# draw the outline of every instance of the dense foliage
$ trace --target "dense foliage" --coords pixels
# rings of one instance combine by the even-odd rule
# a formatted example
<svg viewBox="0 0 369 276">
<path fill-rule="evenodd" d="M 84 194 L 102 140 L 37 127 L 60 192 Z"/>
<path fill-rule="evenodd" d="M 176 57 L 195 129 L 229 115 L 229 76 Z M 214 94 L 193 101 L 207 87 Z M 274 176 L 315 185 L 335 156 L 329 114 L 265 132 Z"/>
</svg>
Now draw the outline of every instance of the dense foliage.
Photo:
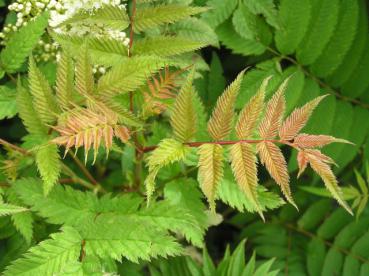
<svg viewBox="0 0 369 276">
<path fill-rule="evenodd" d="M 0 62 L 0 272 L 5 275 L 302 275 L 368 275 L 369 219 L 368 215 L 369 153 L 369 97 L 369 57 L 368 10 L 365 0 L 101 0 L 18 0 L 0 2 L 3 11 Z"/>
</svg>

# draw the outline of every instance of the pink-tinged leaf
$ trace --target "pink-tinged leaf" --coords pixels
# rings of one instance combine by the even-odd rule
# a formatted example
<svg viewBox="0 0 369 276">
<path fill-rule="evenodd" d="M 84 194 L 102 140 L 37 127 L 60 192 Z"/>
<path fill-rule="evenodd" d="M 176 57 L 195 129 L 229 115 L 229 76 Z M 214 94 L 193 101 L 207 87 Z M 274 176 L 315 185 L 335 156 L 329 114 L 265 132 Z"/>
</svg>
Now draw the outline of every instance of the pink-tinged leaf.
<svg viewBox="0 0 369 276">
<path fill-rule="evenodd" d="M 251 98 L 249 102 L 245 106 L 241 112 L 236 126 L 236 133 L 239 139 L 246 139 L 252 135 L 255 128 L 258 122 L 259 117 L 263 110 L 264 104 L 265 90 L 268 84 L 271 77 L 267 77 L 263 82 L 257 94 Z"/>
<path fill-rule="evenodd" d="M 117 125 L 114 130 L 115 136 L 119 138 L 123 143 L 125 143 L 129 140 L 130 136 L 130 133 L 128 128 L 123 126 Z"/>
<path fill-rule="evenodd" d="M 240 189 L 244 192 L 246 196 L 254 206 L 263 220 L 265 220 L 262 211 L 258 198 L 257 189 L 258 180 L 257 173 L 257 160 L 255 151 L 252 145 L 244 143 L 236 143 L 230 148 L 231 164 L 232 170 L 238 185 L 239 185 Z"/>
<path fill-rule="evenodd" d="M 327 189 L 329 190 L 333 197 L 337 200 L 339 204 L 343 207 L 352 215 L 353 215 L 352 211 L 348 205 L 343 199 L 343 196 L 342 191 L 338 185 L 338 182 L 329 165 L 318 158 L 317 156 L 309 154 L 308 156 L 309 162 L 312 168 L 323 180 Z"/>
<path fill-rule="evenodd" d="M 211 117 L 208 123 L 208 131 L 211 136 L 215 141 L 219 141 L 226 138 L 230 133 L 232 129 L 234 116 L 234 107 L 236 99 L 240 89 L 242 78 L 243 80 L 244 71 L 242 71 L 232 83 L 228 86 L 224 92 L 218 99 L 216 105 L 214 109 Z"/>
<path fill-rule="evenodd" d="M 292 140 L 300 131 L 306 124 L 310 117 L 313 111 L 320 102 L 323 99 L 328 95 L 324 95 L 317 98 L 309 102 L 300 108 L 296 108 L 284 122 L 279 132 L 279 136 L 281 140 Z"/>
<path fill-rule="evenodd" d="M 267 104 L 264 118 L 261 122 L 259 127 L 260 137 L 264 139 L 274 139 L 277 134 L 279 130 L 282 121 L 285 108 L 285 102 L 284 93 L 287 86 L 288 79 L 286 79 L 280 86 L 277 91 L 272 97 Z"/>
<path fill-rule="evenodd" d="M 203 144 L 198 148 L 199 160 L 198 166 L 199 166 L 198 174 L 198 178 L 200 183 L 201 188 L 207 199 L 209 203 L 211 210 L 215 211 L 215 199 L 217 188 L 220 182 L 223 177 L 223 167 L 224 163 L 223 150 L 222 146 L 215 144 Z"/>
<path fill-rule="evenodd" d="M 324 163 L 336 165 L 335 161 L 331 158 L 328 156 L 324 154 L 319 150 L 315 149 L 306 149 L 304 150 L 308 157 L 312 157 L 312 156 L 317 159 Z"/>
<path fill-rule="evenodd" d="M 316 135 L 304 134 L 300 134 L 295 137 L 295 138 L 293 142 L 294 145 L 301 148 L 309 148 L 322 147 L 331 143 L 335 142 L 352 144 L 352 143 L 346 140 L 333 137 L 334 136 L 324 135 Z"/>
<path fill-rule="evenodd" d="M 279 147 L 277 147 L 274 143 L 268 142 L 262 142 L 257 145 L 257 149 L 260 156 L 260 159 L 262 163 L 266 168 L 271 176 L 281 188 L 282 191 L 287 200 L 297 209 L 298 209 L 292 197 L 292 196 L 289 184 L 289 176 L 286 161 Z"/>
<path fill-rule="evenodd" d="M 298 175 L 297 177 L 299 178 L 300 176 L 305 170 L 308 164 L 308 161 L 305 152 L 302 150 L 298 151 L 298 153 L 297 158 L 299 170 Z"/>
</svg>

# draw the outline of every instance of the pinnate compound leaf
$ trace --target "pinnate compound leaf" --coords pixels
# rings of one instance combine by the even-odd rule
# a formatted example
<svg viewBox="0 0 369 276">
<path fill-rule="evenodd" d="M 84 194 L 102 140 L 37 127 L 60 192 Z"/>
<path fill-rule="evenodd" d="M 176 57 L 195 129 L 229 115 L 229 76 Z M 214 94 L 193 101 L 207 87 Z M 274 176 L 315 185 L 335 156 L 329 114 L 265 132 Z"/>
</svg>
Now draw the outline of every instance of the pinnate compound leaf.
<svg viewBox="0 0 369 276">
<path fill-rule="evenodd" d="M 0 202 L 0 217 L 3 216 L 11 215 L 16 214 L 27 211 L 29 209 L 19 206 L 18 206 L 11 204 L 4 203 Z"/>
<path fill-rule="evenodd" d="M 165 67 L 162 71 L 157 74 L 147 81 L 147 91 L 143 91 L 143 95 L 145 103 L 144 108 L 144 114 L 148 113 L 149 116 L 152 113 L 157 114 L 161 114 L 166 110 L 172 99 L 176 98 L 176 94 L 178 93 L 178 89 L 180 85 L 178 83 L 179 76 L 184 70 L 179 70 L 172 72 L 170 71 L 169 67 Z"/>
<path fill-rule="evenodd" d="M 349 50 L 351 46 L 356 34 L 359 17 L 359 6 L 357 0 L 353 1 L 349 0 L 340 1 L 339 15 L 337 25 L 333 34 L 327 45 L 322 53 L 318 58 L 314 64 L 312 64 L 311 68 L 315 75 L 321 78 L 329 76 L 341 64 L 344 59 L 345 55 Z"/>
<path fill-rule="evenodd" d="M 44 194 L 46 195 L 50 192 L 53 187 L 57 182 L 61 172 L 61 164 L 60 157 L 58 151 L 57 145 L 53 144 L 47 144 L 39 147 L 36 153 L 36 161 L 39 172 L 43 181 L 43 186 Z"/>
<path fill-rule="evenodd" d="M 250 11 L 256 15 L 261 14 L 265 17 L 267 22 L 272 26 L 277 29 L 279 29 L 280 25 L 277 14 L 277 10 L 274 4 L 273 0 L 247 0 L 243 2 L 245 3 L 245 4 L 250 10 Z"/>
<path fill-rule="evenodd" d="M 48 24 L 48 13 L 44 13 L 29 22 L 26 26 L 21 27 L 19 31 L 14 34 L 7 43 L 6 47 L 2 51 L 0 55 L 0 67 L 6 71 L 10 73 L 14 73 L 20 68 L 32 51 L 32 50 L 37 44 L 44 31 Z"/>
<path fill-rule="evenodd" d="M 299 147 L 304 148 L 311 148 L 322 147 L 331 143 L 336 142 L 342 143 L 353 144 L 352 143 L 344 139 L 335 138 L 335 137 L 327 135 L 315 135 L 305 134 L 304 133 L 297 135 L 294 139 L 294 144 Z"/>
<path fill-rule="evenodd" d="M 194 41 L 204 42 L 205 43 L 213 45 L 211 46 L 219 47 L 218 37 L 213 29 L 203 20 L 193 17 L 182 21 L 178 22 L 174 25 L 171 25 L 170 28 L 177 34 L 182 37 L 185 37 Z"/>
<path fill-rule="evenodd" d="M 55 97 L 53 94 L 50 86 L 44 75 L 42 73 L 37 67 L 35 62 L 33 58 L 31 57 L 29 65 L 29 83 L 30 91 L 33 97 L 33 101 L 35 109 L 43 123 L 47 124 L 55 121 L 59 110 Z"/>
<path fill-rule="evenodd" d="M 87 45 L 84 45 L 81 49 L 81 50 L 78 56 L 76 66 L 76 89 L 80 94 L 85 96 L 90 95 L 94 92 L 94 81 L 93 70 L 89 54 L 87 49 Z"/>
<path fill-rule="evenodd" d="M 69 111 L 69 117 L 61 124 L 54 127 L 54 129 L 60 133 L 60 136 L 53 139 L 52 142 L 58 145 L 64 145 L 66 149 L 65 152 L 65 156 L 71 147 L 75 147 L 77 149 L 80 147 L 84 147 L 85 153 L 85 162 L 87 162 L 87 157 L 90 149 L 92 148 L 94 152 L 94 159 L 93 163 L 95 162 L 100 145 L 104 145 L 108 155 L 113 143 L 113 137 L 118 137 L 124 144 L 130 139 L 130 132 L 127 127 L 118 124 L 118 115 L 103 105 L 95 102 L 94 110 L 86 108 L 76 108 Z"/>
<path fill-rule="evenodd" d="M 276 136 L 281 125 L 286 103 L 285 102 L 284 93 L 288 83 L 288 79 L 286 79 L 280 86 L 277 91 L 272 97 L 267 104 L 266 108 L 265 115 L 259 126 L 259 130 L 261 138 L 266 139 L 272 139 Z"/>
<path fill-rule="evenodd" d="M 43 124 L 38 114 L 35 110 L 32 103 L 32 98 L 30 94 L 22 85 L 20 80 L 18 80 L 17 87 L 17 96 L 16 100 L 18 112 L 20 117 L 29 133 L 38 135 L 42 135 L 46 134 L 46 128 Z"/>
<path fill-rule="evenodd" d="M 171 117 L 171 123 L 174 133 L 175 137 L 181 142 L 186 142 L 192 139 L 196 132 L 197 119 L 196 112 L 194 104 L 195 91 L 193 86 L 193 82 L 194 70 L 192 70 L 189 75 L 186 81 L 182 87 L 180 92 L 176 98 L 172 112 Z"/>
<path fill-rule="evenodd" d="M 126 59 L 122 62 L 112 67 L 112 69 L 102 77 L 100 79 L 98 83 L 97 92 L 102 96 L 111 97 L 116 95 L 120 93 L 127 93 L 133 91 L 137 89 L 144 84 L 148 76 L 149 76 L 161 69 L 168 64 L 167 60 L 152 56 L 141 56 L 137 57 L 133 57 Z"/>
<path fill-rule="evenodd" d="M 219 0 L 211 0 L 206 2 L 209 5 L 210 9 L 208 12 L 204 13 L 201 15 L 203 20 L 208 23 L 210 27 L 214 28 L 221 24 L 229 18 L 232 14 L 232 13 L 237 6 L 238 2 L 237 0 L 230 0 L 226 2 L 227 1 Z"/>
<path fill-rule="evenodd" d="M 112 66 L 120 63 L 125 60 L 128 55 L 128 48 L 119 40 L 104 36 L 102 37 L 85 37 L 74 35 L 61 34 L 51 33 L 53 39 L 59 43 L 66 52 L 73 57 L 79 57 L 81 47 L 87 44 L 88 46 L 88 52 L 90 56 L 92 63 L 102 65 L 108 66 Z"/>
<path fill-rule="evenodd" d="M 279 136 L 281 140 L 292 140 L 300 131 L 306 124 L 315 108 L 320 102 L 323 99 L 328 95 L 324 95 L 317 98 L 309 102 L 300 108 L 296 108 L 286 119 L 283 123 L 279 131 Z"/>
<path fill-rule="evenodd" d="M 257 148 L 260 158 L 262 164 L 265 165 L 268 171 L 271 176 L 276 182 L 280 187 L 283 193 L 286 198 L 292 205 L 298 209 L 296 205 L 293 200 L 289 184 L 289 176 L 285 159 L 279 147 L 277 147 L 274 143 L 268 142 L 262 142 L 257 145 Z"/>
<path fill-rule="evenodd" d="M 16 97 L 16 91 L 13 89 L 9 88 L 6 86 L 0 86 L 0 120 L 2 120 L 7 118 L 9 119 L 13 117 L 17 114 Z"/>
<path fill-rule="evenodd" d="M 74 64 L 72 59 L 67 53 L 63 53 L 58 63 L 57 69 L 56 82 L 56 98 L 59 105 L 64 111 L 71 107 L 72 97 L 74 89 Z"/>
<path fill-rule="evenodd" d="M 147 165 L 151 168 L 158 167 L 162 167 L 181 160 L 184 158 L 186 153 L 187 153 L 188 147 L 181 143 L 173 139 L 165 139 L 160 142 L 158 146 L 150 155 L 147 161 Z"/>
<path fill-rule="evenodd" d="M 197 50 L 206 46 L 208 44 L 202 41 L 194 40 L 184 37 L 176 36 L 157 36 L 159 37 L 141 39 L 136 42 L 133 47 L 133 55 L 154 55 L 158 56 L 165 57 L 173 56 L 190 52 Z"/>
<path fill-rule="evenodd" d="M 258 198 L 257 189 L 258 180 L 257 173 L 257 160 L 255 151 L 252 145 L 244 143 L 236 143 L 231 147 L 230 151 L 231 161 L 231 165 L 233 173 L 240 188 L 245 194 L 250 201 L 263 219 L 264 219 L 261 208 Z"/>
<path fill-rule="evenodd" d="M 232 83 L 228 86 L 224 92 L 219 98 L 214 109 L 211 117 L 208 123 L 208 130 L 210 134 L 215 141 L 219 141 L 223 139 L 229 135 L 231 131 L 234 114 L 234 107 L 237 96 L 239 92 L 244 73 L 243 70 Z"/>
<path fill-rule="evenodd" d="M 351 209 L 348 205 L 342 198 L 342 193 L 341 189 L 338 185 L 338 182 L 330 167 L 327 163 L 328 163 L 327 160 L 322 159 L 322 157 L 316 155 L 310 154 L 308 154 L 308 159 L 311 166 L 314 171 L 322 178 L 324 182 L 326 187 L 332 195 L 342 207 L 344 207 L 352 216 L 353 214 Z"/>
<path fill-rule="evenodd" d="M 81 9 L 81 11 L 76 13 L 71 17 L 59 24 L 58 27 L 60 27 L 69 24 L 97 24 L 104 25 L 110 28 L 119 30 L 123 30 L 128 27 L 130 21 L 127 14 L 125 9 L 118 6 L 108 5 L 104 5 L 101 7 L 93 10 L 92 12 Z"/>
<path fill-rule="evenodd" d="M 236 132 L 239 139 L 246 139 L 253 134 L 253 130 L 254 131 L 261 113 L 262 113 L 264 105 L 265 90 L 268 84 L 270 77 L 264 80 L 256 95 L 252 97 L 242 110 L 239 117 L 236 127 Z"/>
<path fill-rule="evenodd" d="M 146 191 L 148 203 L 149 203 L 152 195 L 155 189 L 155 179 L 158 172 L 161 168 L 170 164 L 183 160 L 188 152 L 188 147 L 181 143 L 173 139 L 165 139 L 160 142 L 158 146 L 150 155 L 147 160 L 147 165 L 149 169 L 149 174 L 145 180 Z"/>
<path fill-rule="evenodd" d="M 311 8 L 311 4 L 309 0 L 302 0 L 298 1 L 292 0 L 281 0 L 279 7 L 279 18 L 281 26 L 275 33 L 275 38 L 277 49 L 283 54 L 292 54 L 296 50 L 303 38 L 305 34 L 308 30 L 309 22 L 312 16 Z"/>
<path fill-rule="evenodd" d="M 80 253 L 82 239 L 77 231 L 70 227 L 63 227 L 61 233 L 52 234 L 50 239 L 43 241 L 36 246 L 31 248 L 23 257 L 19 258 L 6 268 L 4 275 L 8 276 L 19 275 L 56 275 L 62 272 L 66 266 L 70 263 L 78 260 Z"/>
<path fill-rule="evenodd" d="M 139 32 L 168 23 L 173 23 L 179 20 L 184 19 L 190 16 L 203 12 L 207 10 L 207 8 L 201 7 L 191 7 L 183 5 L 175 4 L 170 4 L 166 5 L 159 5 L 155 7 L 142 8 L 137 10 L 134 20 L 134 31 Z"/>
<path fill-rule="evenodd" d="M 245 194 L 240 188 L 234 179 L 231 169 L 226 167 L 224 171 L 224 177 L 221 182 L 219 186 L 217 194 L 217 198 L 221 200 L 225 203 L 241 212 L 253 212 L 253 213 L 258 211 Z M 285 203 L 283 199 L 276 194 L 277 193 L 269 192 L 263 185 L 258 185 L 257 187 L 258 199 L 263 212 L 269 209 L 275 209 L 281 206 Z"/>
<path fill-rule="evenodd" d="M 223 170 L 224 162 L 223 149 L 221 145 L 215 144 L 203 144 L 198 148 L 199 160 L 198 167 L 199 165 L 198 175 L 198 179 L 200 183 L 201 188 L 207 199 L 209 203 L 211 210 L 215 211 L 215 199 L 217 191 L 217 187 L 223 177 Z"/>
<path fill-rule="evenodd" d="M 304 65 L 308 65 L 314 63 L 321 54 L 324 49 L 331 38 L 333 34 L 338 19 L 339 9 L 340 0 L 322 0 L 320 1 L 311 1 L 312 7 L 312 17 L 306 34 L 300 45 L 297 50 L 297 57 L 298 61 Z"/>
</svg>

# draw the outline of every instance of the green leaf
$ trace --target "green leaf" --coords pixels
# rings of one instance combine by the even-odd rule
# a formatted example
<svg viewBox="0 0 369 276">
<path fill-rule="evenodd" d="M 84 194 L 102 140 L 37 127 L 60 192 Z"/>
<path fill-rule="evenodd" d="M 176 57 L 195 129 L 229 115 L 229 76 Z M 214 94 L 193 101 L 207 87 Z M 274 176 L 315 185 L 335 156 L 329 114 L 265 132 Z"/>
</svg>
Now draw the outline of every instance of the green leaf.
<svg viewBox="0 0 369 276">
<path fill-rule="evenodd" d="M 369 121 L 366 119 L 369 114 L 368 110 L 358 106 L 354 107 L 354 111 L 353 120 L 349 131 L 349 135 L 347 136 L 354 145 L 344 147 L 341 152 L 337 159 L 339 162 L 340 167 L 337 170 L 341 170 L 345 168 L 347 164 L 349 164 L 358 153 L 363 144 L 365 140 L 365 136 L 366 136 L 369 130 Z"/>
<path fill-rule="evenodd" d="M 45 124 L 53 123 L 56 119 L 59 109 L 55 97 L 52 92 L 51 88 L 48 82 L 45 77 L 37 67 L 33 58 L 31 58 L 29 65 L 29 83 L 30 91 L 33 97 L 33 101 L 35 110 L 39 115 L 41 121 Z"/>
<path fill-rule="evenodd" d="M 160 169 L 172 163 L 180 161 L 184 159 L 188 151 L 188 147 L 181 143 L 173 139 L 163 139 L 159 144 L 155 150 L 151 153 L 147 160 L 147 165 L 149 169 L 149 174 L 145 180 L 146 192 L 149 204 L 150 199 L 155 189 L 155 179 L 157 174 Z"/>
<path fill-rule="evenodd" d="M 206 2 L 210 9 L 208 12 L 202 14 L 201 16 L 204 21 L 208 23 L 210 27 L 215 28 L 227 20 L 232 14 L 238 3 L 238 1 L 236 0 L 222 1 L 224 0 L 210 0 Z"/>
<path fill-rule="evenodd" d="M 160 167 L 160 168 L 183 159 L 188 150 L 188 147 L 181 143 L 173 139 L 163 139 L 159 144 L 157 148 L 151 153 L 147 160 L 147 164 L 149 168 Z"/>
<path fill-rule="evenodd" d="M 88 51 L 88 47 L 89 46 L 85 45 L 81 48 L 81 50 L 78 56 L 76 64 L 76 90 L 82 95 L 86 97 L 93 94 L 95 85 L 93 73 L 92 68 L 92 64 L 89 55 Z"/>
<path fill-rule="evenodd" d="M 362 55 L 365 50 L 367 38 L 368 20 L 368 14 L 367 16 L 365 1 L 359 0 L 359 16 L 357 28 L 355 37 L 348 52 L 346 54 L 342 62 L 339 66 L 334 72 L 328 79 L 329 83 L 335 87 L 339 87 L 344 83 L 351 77 L 353 72 L 359 63 Z M 344 93 L 346 92 L 350 93 L 355 91 L 340 91 Z M 352 96 L 349 94 L 345 94 L 348 95 Z"/>
<path fill-rule="evenodd" d="M 126 93 L 134 91 L 144 84 L 148 76 L 153 74 L 167 65 L 167 60 L 160 58 L 152 56 L 140 56 L 138 57 L 133 57 L 125 60 L 119 64 L 115 65 L 110 71 L 100 78 L 98 83 L 97 92 L 102 96 L 111 97 L 120 93 Z"/>
<path fill-rule="evenodd" d="M 181 251 L 179 244 L 168 234 L 167 230 L 180 232 L 199 245 L 203 230 L 198 226 L 196 218 L 184 208 L 175 206 L 169 201 L 163 201 L 157 204 L 153 204 L 148 208 L 138 209 L 142 202 L 140 197 L 129 195 L 114 197 L 107 195 L 100 198 L 90 192 L 82 192 L 68 187 L 64 188 L 60 185 L 56 186 L 47 197 L 44 197 L 40 181 L 28 178 L 17 181 L 15 185 L 15 190 L 19 195 L 21 199 L 42 217 L 46 218 L 49 223 L 73 226 L 78 231 L 85 243 L 86 255 L 92 254 L 104 258 L 109 257 L 119 260 L 123 257 L 136 262 L 139 258 L 147 260 L 153 257 L 178 255 Z"/>
<path fill-rule="evenodd" d="M 278 22 L 277 10 L 274 4 L 273 0 L 244 0 L 245 5 L 250 9 L 250 11 L 256 15 L 261 14 L 265 17 L 267 22 L 272 26 L 277 29 L 279 29 L 280 25 L 279 20 Z"/>
<path fill-rule="evenodd" d="M 354 39 L 356 32 L 358 21 L 359 13 L 359 9 L 357 0 L 344 0 L 340 2 L 340 11 L 338 19 L 338 23 L 331 38 L 321 55 L 317 58 L 316 62 L 311 65 L 312 72 L 319 77 L 325 77 L 330 75 L 342 62 Z"/>
<path fill-rule="evenodd" d="M 149 38 L 143 39 L 136 41 L 133 47 L 133 55 L 154 55 L 164 57 L 172 56 L 194 51 L 206 46 L 206 42 L 193 40 L 184 37 L 176 36 L 178 37 L 170 36 L 157 36 L 159 37 Z"/>
<path fill-rule="evenodd" d="M 28 244 L 31 244 L 31 242 L 33 234 L 33 218 L 31 213 L 29 212 L 24 212 L 20 213 L 14 214 L 10 217 L 15 227 L 24 238 Z"/>
<path fill-rule="evenodd" d="M 215 104 L 218 98 L 222 93 L 224 90 L 226 86 L 226 82 L 220 58 L 218 56 L 215 52 L 213 52 L 211 61 L 210 66 L 210 70 L 207 77 L 207 93 L 208 94 L 204 95 L 206 100 L 206 105 L 209 107 L 214 107 Z"/>
<path fill-rule="evenodd" d="M 281 24 L 281 28 L 277 29 L 275 32 L 275 39 L 277 48 L 281 53 L 286 55 L 294 53 L 297 48 L 302 40 L 305 34 L 308 30 L 309 22 L 313 15 L 311 12 L 311 5 L 309 0 L 302 0 L 298 1 L 292 0 L 281 0 L 279 7 L 279 20 Z"/>
<path fill-rule="evenodd" d="M 342 94 L 346 95 L 350 95 L 351 98 L 355 98 L 361 96 L 366 90 L 369 86 L 369 79 L 367 78 L 366 77 L 366 73 L 369 67 L 369 51 L 364 51 L 357 66 L 350 76 L 348 80 L 342 85 Z M 366 47 L 365 49 L 368 47 L 369 43 L 369 39 L 367 39 Z"/>
<path fill-rule="evenodd" d="M 173 108 L 171 112 L 171 125 L 173 129 L 174 134 L 178 141 L 185 142 L 190 141 L 194 136 L 196 132 L 196 128 L 197 120 L 195 108 L 193 102 L 195 92 L 193 86 L 194 69 L 189 74 L 184 84 L 183 84 L 174 104 Z"/>
<path fill-rule="evenodd" d="M 205 212 L 206 208 L 202 200 L 202 193 L 198 190 L 196 181 L 189 179 L 178 179 L 180 180 L 173 181 L 165 185 L 164 192 L 165 199 L 172 205 L 182 208 L 189 214 L 195 217 L 197 223 L 197 227 L 200 227 L 202 235 L 204 234 L 205 230 L 208 226 L 208 220 L 207 216 Z M 200 240 L 196 227 L 193 227 L 193 229 L 189 229 L 188 234 L 192 240 L 197 240 L 202 241 L 202 237 L 200 234 Z M 198 245 L 203 246 L 199 242 Z"/>
<path fill-rule="evenodd" d="M 219 186 L 218 193 L 218 198 L 227 204 L 241 212 L 256 212 L 258 211 L 255 207 L 241 190 L 233 178 L 230 170 L 226 169 L 224 178 Z M 270 192 L 263 186 L 259 185 L 257 188 L 258 200 L 262 211 L 266 211 L 268 209 L 274 209 L 279 207 L 283 205 L 284 201 L 277 194 Z"/>
<path fill-rule="evenodd" d="M 75 25 L 82 24 L 80 25 L 86 24 L 93 25 L 95 24 L 100 25 L 104 25 L 109 28 L 118 30 L 122 30 L 126 29 L 129 25 L 130 21 L 125 9 L 118 6 L 108 5 L 104 5 L 99 8 L 92 11 L 87 11 L 83 9 L 76 13 L 71 17 L 67 19 L 57 26 L 58 27 L 64 26 L 70 24 L 77 24 Z"/>
<path fill-rule="evenodd" d="M 134 21 L 134 31 L 139 32 L 165 24 L 169 23 L 173 23 L 179 20 L 184 19 L 190 16 L 203 12 L 207 10 L 207 8 L 201 7 L 189 7 L 184 5 L 174 4 L 169 4 L 165 5 L 159 5 L 155 7 L 150 7 L 138 9 L 135 16 Z"/>
<path fill-rule="evenodd" d="M 0 55 L 0 67 L 6 71 L 6 72 L 13 73 L 17 71 L 25 61 L 32 51 L 32 50 L 37 44 L 44 31 L 47 26 L 48 22 L 48 13 L 43 13 L 34 19 L 30 21 L 27 25 L 20 28 L 18 32 L 15 33 L 7 43 L 6 47 L 2 51 Z"/>
<path fill-rule="evenodd" d="M 121 41 L 107 37 L 83 37 L 72 35 L 60 34 L 52 33 L 52 37 L 57 41 L 68 54 L 75 57 L 79 55 L 81 47 L 86 44 L 88 45 L 88 52 L 90 56 L 92 64 L 98 64 L 102 65 L 109 66 L 115 65 L 123 62 L 128 55 L 128 49 Z"/>
<path fill-rule="evenodd" d="M 74 64 L 72 59 L 67 53 L 63 53 L 63 54 L 59 62 L 57 67 L 56 80 L 56 97 L 58 104 L 63 110 L 67 110 L 72 105 L 70 104 L 73 100 L 72 97 L 74 89 Z"/>
<path fill-rule="evenodd" d="M 37 149 L 36 156 L 36 161 L 38 169 L 43 180 L 43 186 L 44 194 L 47 195 L 51 190 L 58 180 L 61 172 L 61 164 L 60 157 L 58 151 L 57 145 L 53 144 L 47 144 L 41 146 Z"/>
<path fill-rule="evenodd" d="M 239 7 L 234 13 L 232 20 L 233 25 L 237 33 L 242 37 L 247 40 L 258 42 L 263 46 L 267 46 L 271 43 L 272 39 L 272 35 L 271 31 L 269 27 L 262 18 L 256 15 L 252 14 L 248 8 L 244 4 L 240 3 Z"/>
<path fill-rule="evenodd" d="M 174 32 L 179 36 L 187 38 L 193 41 L 197 41 L 209 44 L 215 47 L 219 47 L 218 37 L 213 29 L 203 20 L 194 17 L 176 23 L 176 24 L 170 26 L 170 29 Z"/>
<path fill-rule="evenodd" d="M 212 211 L 215 211 L 215 201 L 218 189 L 224 174 L 224 151 L 221 145 L 215 144 L 204 144 L 199 147 L 198 148 L 197 152 L 199 156 L 199 160 L 198 165 L 199 168 L 198 173 L 198 178 L 200 186 L 208 201 Z"/>
<path fill-rule="evenodd" d="M 14 205 L 5 203 L 0 203 L 0 216 L 4 216 L 11 215 L 27 211 L 29 210 L 26 208 Z"/>
<path fill-rule="evenodd" d="M 266 49 L 264 45 L 257 41 L 243 38 L 236 32 L 234 28 L 231 20 L 227 20 L 227 21 L 223 23 L 217 27 L 216 32 L 219 38 L 223 45 L 230 49 L 233 53 L 247 56 L 252 55 L 259 55 L 263 53 Z"/>
<path fill-rule="evenodd" d="M 321 200 L 314 203 L 310 206 L 308 208 L 300 218 L 297 223 L 298 226 L 302 229 L 311 230 L 315 229 L 320 222 L 325 218 L 325 214 L 328 213 L 332 206 L 331 205 L 331 201 L 327 199 L 323 199 L 325 200 Z"/>
<path fill-rule="evenodd" d="M 17 97 L 16 99 L 18 112 L 21 119 L 22 119 L 23 123 L 28 131 L 32 134 L 44 135 L 47 131 L 41 120 L 39 116 L 36 112 L 32 104 L 32 98 L 28 91 L 24 88 L 19 79 L 17 86 Z"/>
<path fill-rule="evenodd" d="M 6 86 L 0 86 L 0 120 L 7 119 L 9 119 L 13 117 L 17 114 L 16 99 L 16 91 Z"/>
<path fill-rule="evenodd" d="M 314 63 L 321 54 L 331 38 L 338 20 L 339 8 L 339 0 L 312 0 L 312 16 L 308 30 L 297 51 L 297 58 L 300 63 L 304 65 L 308 65 Z"/>
<path fill-rule="evenodd" d="M 31 212 L 22 212 L 20 213 L 12 214 L 11 219 L 15 227 L 18 231 L 24 238 L 26 240 L 27 244 L 31 244 L 32 239 L 33 235 L 33 217 Z M 7 189 L 7 191 L 6 196 L 9 203 L 17 205 L 23 205 L 22 202 L 18 196 L 15 191 L 14 186 L 10 187 L 12 188 Z"/>
<path fill-rule="evenodd" d="M 63 270 L 70 262 L 77 261 L 79 257 L 82 239 L 78 232 L 72 228 L 68 227 L 64 227 L 61 233 L 52 234 L 50 239 L 44 241 L 29 250 L 23 257 L 18 259 L 6 268 L 4 275 L 8 276 L 15 275 L 54 275 L 63 271 Z"/>
</svg>

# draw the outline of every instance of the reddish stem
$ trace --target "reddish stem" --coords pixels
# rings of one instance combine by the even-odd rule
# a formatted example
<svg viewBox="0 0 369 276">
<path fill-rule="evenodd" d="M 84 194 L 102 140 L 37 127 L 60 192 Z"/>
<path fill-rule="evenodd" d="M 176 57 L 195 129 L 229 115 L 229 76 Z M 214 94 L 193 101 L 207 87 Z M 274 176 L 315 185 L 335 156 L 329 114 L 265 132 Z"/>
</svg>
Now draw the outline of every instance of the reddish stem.
<svg viewBox="0 0 369 276">
<path fill-rule="evenodd" d="M 132 0 L 132 13 L 130 19 L 130 39 L 129 44 L 128 55 L 130 58 L 131 54 L 131 50 L 133 45 L 134 35 L 134 20 L 136 13 L 136 0 Z"/>
</svg>

